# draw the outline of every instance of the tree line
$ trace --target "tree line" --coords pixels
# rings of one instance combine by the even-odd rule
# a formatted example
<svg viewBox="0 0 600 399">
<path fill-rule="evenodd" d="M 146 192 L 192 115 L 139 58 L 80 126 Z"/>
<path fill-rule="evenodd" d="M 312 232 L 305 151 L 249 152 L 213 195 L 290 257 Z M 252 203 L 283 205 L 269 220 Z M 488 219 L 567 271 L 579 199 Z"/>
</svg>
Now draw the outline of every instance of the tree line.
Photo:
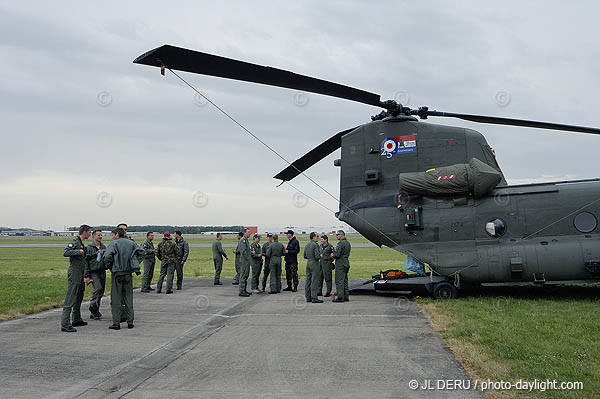
<svg viewBox="0 0 600 399">
<path fill-rule="evenodd" d="M 207 232 L 234 231 L 241 231 L 244 227 L 239 225 L 233 226 L 184 226 L 150 225 L 137 226 L 133 225 L 128 226 L 128 232 L 146 232 L 150 231 L 162 233 L 162 232 L 167 231 L 172 232 L 179 229 L 183 234 L 199 234 Z M 99 225 L 101 226 L 93 226 L 94 229 L 100 229 L 104 231 L 110 231 L 117 226 Z M 80 227 L 69 227 L 68 231 L 77 231 Z"/>
</svg>

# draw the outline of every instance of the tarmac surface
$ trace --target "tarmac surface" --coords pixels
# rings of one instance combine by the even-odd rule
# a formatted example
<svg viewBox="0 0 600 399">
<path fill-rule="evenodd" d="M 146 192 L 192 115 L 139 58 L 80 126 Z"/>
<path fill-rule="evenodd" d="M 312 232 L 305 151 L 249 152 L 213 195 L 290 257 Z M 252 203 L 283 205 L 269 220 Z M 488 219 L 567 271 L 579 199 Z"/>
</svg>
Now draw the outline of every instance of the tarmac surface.
<svg viewBox="0 0 600 399">
<path fill-rule="evenodd" d="M 297 293 L 285 292 L 277 295 L 255 294 L 248 298 L 238 297 L 238 286 L 231 286 L 231 279 L 224 279 L 225 286 L 214 286 L 211 279 L 187 278 L 182 290 L 172 295 L 134 292 L 135 328 L 127 329 L 124 322 L 120 331 L 109 330 L 110 318 L 109 299 L 104 298 L 101 310 L 104 316 L 100 321 L 88 320 L 87 304 L 82 305 L 82 314 L 89 323 L 74 333 L 60 333 L 60 308 L 19 319 L 0 323 L 0 398 L 48 397 L 53 398 L 412 398 L 430 397 L 459 398 L 482 397 L 476 390 L 414 390 L 409 387 L 410 380 L 436 385 L 436 380 L 471 380 L 413 302 L 401 297 L 380 296 L 363 292 L 351 295 L 349 303 L 332 303 L 328 297 L 323 304 L 306 303 L 303 294 L 303 279 Z"/>
</svg>

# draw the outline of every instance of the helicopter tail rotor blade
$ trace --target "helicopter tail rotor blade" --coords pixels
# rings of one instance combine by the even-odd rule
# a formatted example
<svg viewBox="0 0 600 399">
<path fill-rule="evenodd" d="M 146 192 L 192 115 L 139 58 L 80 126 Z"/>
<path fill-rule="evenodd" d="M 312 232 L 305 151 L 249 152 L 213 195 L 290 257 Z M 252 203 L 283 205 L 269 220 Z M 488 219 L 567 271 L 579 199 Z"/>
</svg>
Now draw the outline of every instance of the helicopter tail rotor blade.
<svg viewBox="0 0 600 399">
<path fill-rule="evenodd" d="M 280 87 L 299 90 L 341 98 L 376 106 L 381 106 L 380 96 L 376 94 L 347 86 L 315 78 L 310 77 L 279 69 L 245 62 L 169 45 L 164 45 L 141 55 L 135 59 L 134 63 L 195 73 Z"/>
<path fill-rule="evenodd" d="M 277 174 L 274 178 L 284 181 L 290 181 L 315 164 L 341 147 L 341 140 L 344 135 L 354 130 L 359 127 L 353 127 L 353 128 L 342 131 L 338 133 L 310 151 L 306 154 L 292 163 L 292 164 Z"/>
<path fill-rule="evenodd" d="M 425 119 L 428 116 L 451 117 L 474 122 L 491 124 L 506 125 L 537 128 L 554 130 L 567 131 L 595 134 L 600 134 L 600 129 L 596 128 L 545 122 L 506 118 L 481 115 L 464 114 L 425 110 L 426 114 L 421 110 L 414 110 L 413 113 L 420 116 L 425 115 Z"/>
</svg>

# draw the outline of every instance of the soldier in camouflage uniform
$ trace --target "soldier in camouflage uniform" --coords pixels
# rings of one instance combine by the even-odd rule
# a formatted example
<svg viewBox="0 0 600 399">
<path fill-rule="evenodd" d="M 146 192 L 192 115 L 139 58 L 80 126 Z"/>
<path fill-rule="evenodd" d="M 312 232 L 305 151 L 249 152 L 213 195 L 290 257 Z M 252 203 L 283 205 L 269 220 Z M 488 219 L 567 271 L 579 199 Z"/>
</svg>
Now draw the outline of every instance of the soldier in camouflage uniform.
<svg viewBox="0 0 600 399">
<path fill-rule="evenodd" d="M 262 291 L 264 292 L 266 289 L 266 283 L 270 273 L 270 264 L 269 266 L 270 259 L 270 255 L 267 255 L 268 249 L 270 245 L 273 241 L 273 234 L 268 232 L 267 237 L 267 241 L 262 247 L 262 253 L 264 258 L 264 262 L 262 284 Z"/>
<path fill-rule="evenodd" d="M 319 295 L 322 295 L 323 282 L 327 283 L 326 284 L 326 292 L 324 297 L 330 297 L 332 290 L 332 274 L 333 262 L 330 255 L 334 253 L 334 247 L 329 243 L 327 235 L 322 235 L 320 248 L 321 254 L 321 259 L 320 261 L 322 272 L 319 283 Z"/>
<path fill-rule="evenodd" d="M 240 248 L 241 238 L 242 238 L 244 234 L 243 232 L 239 232 L 237 235 L 238 242 L 236 247 L 233 251 L 235 256 L 235 265 L 236 275 L 234 276 L 232 284 L 235 285 L 239 284 L 239 278 L 240 252 Z"/>
<path fill-rule="evenodd" d="M 92 319 L 99 320 L 102 316 L 99 310 L 101 304 L 101 300 L 105 292 L 106 280 L 106 272 L 104 264 L 103 257 L 106 247 L 102 242 L 102 231 L 98 229 L 92 232 L 92 238 L 93 242 L 86 247 L 86 265 L 84 274 L 84 278 L 90 278 L 93 289 L 89 307 Z"/>
<path fill-rule="evenodd" d="M 245 229 L 244 234 L 239 243 L 240 252 L 239 256 L 240 260 L 239 287 L 239 296 L 246 297 L 252 295 L 251 293 L 246 291 L 248 277 L 249 275 L 251 260 L 252 259 L 250 245 L 248 239 L 251 233 L 249 229 Z"/>
<path fill-rule="evenodd" d="M 250 247 L 251 249 L 252 267 L 251 290 L 252 293 L 259 293 L 263 291 L 259 287 L 260 275 L 262 270 L 263 262 L 263 257 L 262 248 L 260 244 L 260 235 L 256 234 L 253 237 L 253 242 Z"/>
<path fill-rule="evenodd" d="M 182 290 L 183 274 L 183 268 L 186 261 L 189 255 L 189 245 L 186 240 L 182 236 L 182 232 L 178 230 L 175 233 L 175 242 L 177 245 L 178 251 L 178 255 L 177 260 L 175 264 L 175 268 L 177 276 L 177 290 Z"/>
<path fill-rule="evenodd" d="M 104 260 L 107 269 L 111 270 L 111 310 L 113 323 L 108 328 L 115 330 L 120 330 L 120 324 L 125 317 L 128 328 L 134 328 L 133 287 L 132 274 L 141 275 L 140 264 L 145 255 L 145 251 L 133 241 L 127 238 L 123 229 L 118 228 L 112 231 L 119 237 L 110 243 L 106 249 Z"/>
<path fill-rule="evenodd" d="M 280 293 L 282 288 L 281 283 L 281 274 L 282 268 L 281 261 L 282 263 L 281 257 L 284 256 L 285 250 L 283 244 L 279 243 L 277 234 L 273 234 L 273 242 L 269 246 L 267 250 L 267 256 L 269 257 L 270 277 L 270 289 L 269 294 L 276 294 Z"/>
<path fill-rule="evenodd" d="M 349 258 L 348 260 L 351 250 L 351 246 L 346 238 L 343 230 L 338 230 L 336 235 L 339 241 L 334 252 L 331 256 L 332 259 L 336 259 L 335 266 L 336 299 L 332 302 L 342 302 L 349 301 L 348 278 L 348 272 L 350 267 Z"/>
<path fill-rule="evenodd" d="M 161 293 L 163 282 L 166 276 L 167 280 L 167 294 L 172 294 L 173 282 L 175 266 L 177 259 L 178 251 L 177 246 L 173 240 L 172 240 L 169 232 L 165 232 L 162 242 L 158 244 L 157 252 L 156 254 L 158 259 L 161 260 L 161 266 L 160 275 L 157 284 L 157 293 Z"/>
<path fill-rule="evenodd" d="M 69 258 L 70 265 L 68 271 L 68 285 L 63 307 L 61 322 L 61 331 L 66 332 L 76 332 L 75 326 L 84 326 L 88 323 L 82 320 L 80 310 L 84 292 L 84 283 L 89 285 L 90 281 L 89 277 L 84 279 L 84 271 L 86 267 L 86 249 L 83 241 L 89 238 L 91 233 L 91 227 L 85 224 L 80 226 L 77 237 L 72 240 L 64 250 L 63 256 Z M 72 315 L 72 324 L 71 321 L 71 313 Z"/>
<path fill-rule="evenodd" d="M 223 249 L 221 241 L 223 237 L 221 233 L 217 233 L 216 238 L 212 245 L 212 249 L 213 261 L 215 269 L 214 285 L 224 285 L 220 281 L 220 277 L 222 269 L 223 263 L 223 257 L 228 260 L 227 254 Z"/>
<path fill-rule="evenodd" d="M 321 251 L 320 251 L 318 242 L 319 238 L 317 232 L 310 232 L 310 242 L 305 246 L 304 253 L 304 258 L 307 259 L 306 271 L 305 294 L 305 298 L 307 302 L 318 303 L 323 303 L 323 301 L 318 298 L 318 294 L 320 278 L 322 274 L 320 266 Z"/>
<path fill-rule="evenodd" d="M 145 252 L 144 262 L 144 271 L 142 281 L 142 285 L 141 292 L 149 292 L 154 290 L 151 286 L 152 279 L 154 274 L 155 264 L 155 255 L 157 251 L 154 247 L 153 241 L 154 237 L 153 232 L 149 232 L 145 235 L 147 237 L 142 246 Z"/>
</svg>

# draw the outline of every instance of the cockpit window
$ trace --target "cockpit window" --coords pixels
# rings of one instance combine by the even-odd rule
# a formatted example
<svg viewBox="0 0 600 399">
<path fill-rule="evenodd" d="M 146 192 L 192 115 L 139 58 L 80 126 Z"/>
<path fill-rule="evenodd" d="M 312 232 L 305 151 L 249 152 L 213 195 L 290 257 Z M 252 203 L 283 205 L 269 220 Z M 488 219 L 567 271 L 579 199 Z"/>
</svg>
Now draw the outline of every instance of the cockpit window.
<svg viewBox="0 0 600 399">
<path fill-rule="evenodd" d="M 507 226 L 503 220 L 498 218 L 494 218 L 487 222 L 485 228 L 486 231 L 489 236 L 496 238 L 503 236 L 507 230 Z"/>
</svg>

